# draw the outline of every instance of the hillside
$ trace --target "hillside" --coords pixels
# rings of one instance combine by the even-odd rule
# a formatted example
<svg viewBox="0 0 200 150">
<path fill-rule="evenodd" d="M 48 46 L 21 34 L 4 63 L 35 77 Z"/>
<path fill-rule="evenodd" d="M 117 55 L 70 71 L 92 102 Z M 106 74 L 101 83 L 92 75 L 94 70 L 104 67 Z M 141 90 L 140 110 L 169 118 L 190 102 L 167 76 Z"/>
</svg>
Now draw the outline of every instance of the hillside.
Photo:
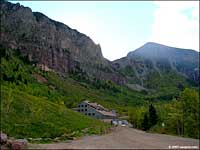
<svg viewBox="0 0 200 150">
<path fill-rule="evenodd" d="M 101 122 L 72 111 L 71 108 L 75 107 L 84 99 L 88 99 L 99 103 L 111 109 L 116 109 L 119 114 L 127 115 L 128 111 L 128 106 L 141 106 L 146 104 L 144 97 L 141 93 L 133 91 L 125 87 L 121 87 L 111 82 L 106 82 L 98 80 L 95 82 L 90 82 L 81 78 L 75 74 L 73 74 L 68 77 L 62 77 L 58 74 L 54 72 L 46 72 L 37 67 L 32 65 L 26 57 L 23 57 L 19 51 L 15 51 L 11 49 L 6 49 L 1 46 L 1 122 L 1 130 L 11 136 L 18 138 L 54 138 L 66 134 L 69 136 L 77 136 L 94 133 L 99 134 L 105 131 L 110 126 Z M 86 133 L 82 131 L 86 128 L 90 129 Z"/>
<path fill-rule="evenodd" d="M 17 138 L 54 138 L 59 137 L 65 134 L 67 134 L 66 138 L 70 138 L 75 136 L 79 136 L 84 133 L 84 129 L 90 129 L 86 134 L 99 134 L 104 131 L 108 125 L 104 124 L 100 121 L 89 118 L 78 113 L 76 113 L 62 105 L 57 104 L 47 100 L 44 98 L 38 96 L 34 96 L 25 92 L 19 91 L 16 87 L 2 86 L 1 89 L 1 95 L 2 99 L 1 104 L 1 119 L 2 123 L 1 126 L 1 130 L 8 134 L 10 136 Z"/>
<path fill-rule="evenodd" d="M 6 50 L 1 48 L 1 110 L 1 131 L 5 132 L 10 136 L 17 138 L 52 138 L 59 137 L 66 134 L 66 139 L 71 137 L 94 133 L 99 134 L 103 132 L 110 126 L 99 121 L 77 113 L 66 107 L 65 103 L 68 97 L 63 94 L 60 94 L 59 91 L 54 89 L 55 87 L 49 83 L 47 79 L 42 76 L 42 72 L 37 68 L 30 65 L 21 55 L 17 54 L 11 50 Z M 87 128 L 87 133 L 83 130 Z M 44 80 L 38 80 L 42 78 Z"/>
</svg>

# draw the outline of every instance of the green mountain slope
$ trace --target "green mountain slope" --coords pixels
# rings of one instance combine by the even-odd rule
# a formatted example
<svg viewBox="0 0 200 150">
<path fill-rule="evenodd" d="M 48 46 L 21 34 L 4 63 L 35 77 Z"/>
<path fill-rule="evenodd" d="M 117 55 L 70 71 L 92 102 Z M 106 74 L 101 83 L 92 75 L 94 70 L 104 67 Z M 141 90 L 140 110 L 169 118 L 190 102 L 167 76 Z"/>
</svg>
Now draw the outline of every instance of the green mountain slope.
<svg viewBox="0 0 200 150">
<path fill-rule="evenodd" d="M 106 128 L 106 126 L 103 122 L 87 117 L 68 109 L 64 106 L 57 104 L 51 102 L 45 99 L 31 95 L 21 91 L 19 91 L 14 88 L 6 86 L 2 86 L 1 93 L 2 98 L 1 105 L 1 116 L 2 122 L 1 129 L 10 136 L 13 136 L 19 138 L 36 138 L 40 137 L 42 138 L 46 137 L 53 138 L 62 136 L 64 134 L 70 134 L 77 131 L 77 134 L 81 134 L 81 130 L 87 128 L 91 129 L 87 132 L 99 134 L 102 129 Z"/>
<path fill-rule="evenodd" d="M 73 136 L 80 136 L 83 132 L 81 131 L 87 128 L 87 132 L 83 134 L 89 133 L 94 133 L 98 134 L 102 132 L 107 129 L 109 125 L 95 119 L 93 119 L 75 112 L 68 108 L 63 104 L 65 99 L 67 103 L 67 96 L 64 96 L 56 90 L 51 90 L 48 85 L 49 84 L 40 83 L 36 80 L 32 74 L 38 72 L 38 76 L 40 72 L 36 67 L 30 65 L 25 59 L 15 52 L 11 50 L 6 50 L 1 47 L 1 130 L 11 136 L 18 138 L 36 138 L 43 137 L 54 138 L 65 134 Z"/>
<path fill-rule="evenodd" d="M 92 80 L 85 80 L 82 75 L 80 79 L 79 73 L 74 73 L 64 77 L 61 76 L 55 72 L 46 72 L 42 71 L 37 67 L 30 63 L 28 59 L 25 57 L 17 50 L 6 49 L 1 47 L 1 102 L 1 110 L 2 128 L 1 130 L 11 136 L 22 138 L 25 137 L 53 137 L 60 136 L 63 134 L 70 134 L 76 131 L 76 134 L 81 135 L 81 129 L 89 128 L 88 133 L 100 133 L 106 129 L 109 125 L 103 123 L 97 120 L 93 119 L 72 111 L 71 108 L 75 107 L 84 99 L 88 99 L 99 103 L 110 109 L 116 109 L 119 114 L 127 115 L 129 107 L 135 106 L 139 106 L 147 104 L 142 93 L 131 90 L 124 86 L 120 86 L 110 81 L 101 81 L 96 79 Z"/>
</svg>

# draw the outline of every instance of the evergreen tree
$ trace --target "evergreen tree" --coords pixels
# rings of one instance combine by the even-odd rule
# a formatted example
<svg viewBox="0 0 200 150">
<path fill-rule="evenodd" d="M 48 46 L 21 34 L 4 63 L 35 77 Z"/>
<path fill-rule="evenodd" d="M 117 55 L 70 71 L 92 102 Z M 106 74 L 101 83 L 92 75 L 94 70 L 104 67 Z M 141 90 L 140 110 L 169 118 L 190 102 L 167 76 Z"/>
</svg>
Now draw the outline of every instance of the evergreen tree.
<svg viewBox="0 0 200 150">
<path fill-rule="evenodd" d="M 146 114 L 145 112 L 144 117 L 142 124 L 142 129 L 145 131 L 149 129 L 150 128 L 149 123 L 149 118 L 147 112 Z"/>
<path fill-rule="evenodd" d="M 149 123 L 150 127 L 155 125 L 157 123 L 158 119 L 157 113 L 156 110 L 152 104 L 149 106 Z"/>
</svg>

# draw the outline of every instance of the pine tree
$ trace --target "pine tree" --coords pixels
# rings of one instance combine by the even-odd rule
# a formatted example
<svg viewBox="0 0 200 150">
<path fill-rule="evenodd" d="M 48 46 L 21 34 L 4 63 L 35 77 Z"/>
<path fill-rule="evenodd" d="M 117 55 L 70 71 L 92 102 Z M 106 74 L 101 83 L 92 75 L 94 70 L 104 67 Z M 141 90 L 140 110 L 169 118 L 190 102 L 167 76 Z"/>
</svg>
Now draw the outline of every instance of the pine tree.
<svg viewBox="0 0 200 150">
<path fill-rule="evenodd" d="M 145 112 L 144 117 L 142 124 L 142 127 L 144 131 L 148 130 L 150 128 L 149 123 L 149 118 L 147 112 L 146 114 Z"/>
<path fill-rule="evenodd" d="M 155 125 L 157 123 L 158 119 L 157 113 L 156 110 L 152 104 L 149 106 L 149 123 L 150 127 Z"/>
</svg>

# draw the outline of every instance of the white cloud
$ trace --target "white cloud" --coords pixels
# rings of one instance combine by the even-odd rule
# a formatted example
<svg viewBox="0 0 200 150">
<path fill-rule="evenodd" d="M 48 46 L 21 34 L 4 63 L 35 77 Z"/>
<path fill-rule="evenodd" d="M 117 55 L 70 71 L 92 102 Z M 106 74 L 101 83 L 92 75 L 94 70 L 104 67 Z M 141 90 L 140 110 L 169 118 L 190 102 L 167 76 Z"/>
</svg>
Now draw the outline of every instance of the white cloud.
<svg viewBox="0 0 200 150">
<path fill-rule="evenodd" d="M 167 45 L 176 47 L 194 49 L 199 51 L 199 13 L 198 15 L 199 9 L 199 5 L 198 1 L 167 1 L 155 1 L 157 2 L 153 2 L 158 6 L 154 14 L 154 22 L 152 26 L 152 34 L 150 40 L 151 41 L 156 42 Z M 185 13 L 184 11 L 186 11 L 189 10 L 190 16 Z"/>
</svg>

